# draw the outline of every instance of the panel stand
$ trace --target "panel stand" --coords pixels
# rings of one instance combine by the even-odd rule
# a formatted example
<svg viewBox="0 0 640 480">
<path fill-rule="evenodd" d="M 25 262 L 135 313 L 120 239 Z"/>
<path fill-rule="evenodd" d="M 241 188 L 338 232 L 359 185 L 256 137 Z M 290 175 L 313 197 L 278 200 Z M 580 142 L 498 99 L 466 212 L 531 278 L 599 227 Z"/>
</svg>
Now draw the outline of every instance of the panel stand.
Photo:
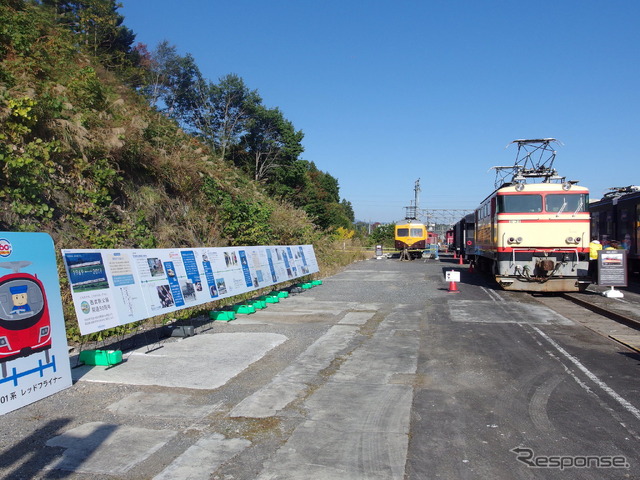
<svg viewBox="0 0 640 480">
<path fill-rule="evenodd" d="M 610 289 L 603 292 L 602 291 L 602 295 L 608 298 L 622 298 L 625 296 L 624 295 L 621 291 L 617 290 L 612 286 L 611 285 Z"/>
</svg>

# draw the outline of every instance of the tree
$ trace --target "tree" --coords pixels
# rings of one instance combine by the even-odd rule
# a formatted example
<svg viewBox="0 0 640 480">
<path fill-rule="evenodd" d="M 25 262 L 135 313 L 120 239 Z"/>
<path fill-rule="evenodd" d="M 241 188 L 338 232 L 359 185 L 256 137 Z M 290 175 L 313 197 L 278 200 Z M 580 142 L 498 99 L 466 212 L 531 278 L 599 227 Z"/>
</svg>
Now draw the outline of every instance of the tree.
<svg viewBox="0 0 640 480">
<path fill-rule="evenodd" d="M 351 222 L 355 222 L 355 214 L 351 202 L 343 198 L 342 202 L 341 200 L 341 205 L 343 208 L 347 217 L 348 218 L 349 218 Z"/>
<path fill-rule="evenodd" d="M 357 231 L 342 227 L 337 227 L 331 235 L 333 239 L 337 241 L 342 242 L 342 248 L 345 249 L 347 241 L 353 238 L 356 232 Z"/>
<path fill-rule="evenodd" d="M 337 227 L 352 228 L 352 222 L 350 218 L 350 213 L 340 201 L 338 180 L 328 173 L 320 171 L 313 162 L 309 162 L 308 167 L 307 176 L 308 180 L 304 188 L 297 196 L 297 205 L 302 207 L 314 220 L 317 225 L 324 229 L 330 230 Z"/>
<path fill-rule="evenodd" d="M 301 142 L 304 134 L 300 131 L 296 131 L 291 122 L 285 119 L 279 108 L 269 109 L 261 105 L 255 105 L 247 124 L 247 131 L 242 140 L 242 144 L 245 148 L 250 159 L 254 180 L 259 181 L 266 180 L 273 170 L 279 167 L 285 168 L 295 162 L 303 149 Z"/>
<path fill-rule="evenodd" d="M 157 45 L 153 52 L 149 52 L 146 45 L 137 45 L 136 48 L 139 52 L 140 56 L 145 59 L 143 66 L 147 72 L 147 79 L 146 83 L 141 89 L 142 93 L 146 96 L 151 104 L 161 109 L 159 102 L 166 103 L 164 97 L 168 96 L 170 83 L 169 78 L 170 63 L 175 62 L 178 56 L 175 46 L 170 45 L 168 41 L 163 41 Z"/>
<path fill-rule="evenodd" d="M 183 56 L 179 55 L 175 46 L 163 40 L 150 55 L 147 86 L 143 90 L 152 104 L 180 123 L 186 131 L 198 132 L 197 119 L 202 116 L 202 90 L 206 88 L 206 84 L 194 59 L 190 54 Z"/>
<path fill-rule="evenodd" d="M 247 124 L 256 111 L 260 111 L 262 100 L 257 91 L 249 89 L 241 78 L 233 73 L 221 78 L 218 85 L 213 86 L 210 93 L 211 112 L 210 131 L 213 145 L 222 158 L 225 158 L 231 146 L 239 144 L 241 135 L 249 130 Z"/>
<path fill-rule="evenodd" d="M 394 247 L 395 231 L 395 223 L 391 223 L 384 225 L 380 225 L 371 232 L 370 237 L 375 244 L 379 244 L 388 247 Z"/>
<path fill-rule="evenodd" d="M 179 122 L 184 129 L 198 136 L 222 158 L 226 158 L 233 148 L 238 146 L 242 135 L 247 134 L 248 124 L 252 114 L 260 105 L 262 101 L 256 90 L 250 90 L 239 76 L 231 74 L 221 78 L 217 85 L 203 78 L 194 58 L 189 54 L 181 57 L 174 46 L 163 40 L 151 55 L 149 61 L 148 85 L 143 90 L 152 103 Z"/>
<path fill-rule="evenodd" d="M 109 68 L 118 67 L 132 62 L 135 57 L 132 47 L 135 37 L 133 31 L 123 25 L 124 17 L 116 11 L 123 5 L 112 0 L 43 0 L 43 4 L 54 8 L 59 21 L 67 26 L 81 37 L 85 46 L 95 55 L 100 57 L 103 64 Z"/>
<path fill-rule="evenodd" d="M 268 184 L 266 186 L 267 191 L 273 196 L 287 201 L 296 206 L 303 206 L 302 193 L 308 188 L 309 178 L 308 174 L 310 163 L 305 160 L 296 160 L 285 166 L 279 166 L 274 168 L 271 173 Z"/>
</svg>

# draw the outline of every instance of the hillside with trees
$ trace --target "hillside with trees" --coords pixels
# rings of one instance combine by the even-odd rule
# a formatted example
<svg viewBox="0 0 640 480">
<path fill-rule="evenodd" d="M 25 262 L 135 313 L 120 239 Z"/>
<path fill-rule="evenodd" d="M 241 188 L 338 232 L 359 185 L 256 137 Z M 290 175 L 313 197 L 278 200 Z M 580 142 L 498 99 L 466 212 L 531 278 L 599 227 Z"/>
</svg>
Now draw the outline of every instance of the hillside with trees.
<svg viewBox="0 0 640 480">
<path fill-rule="evenodd" d="M 45 231 L 53 237 L 56 248 L 146 248 L 313 243 L 322 269 L 351 262 L 353 257 L 335 250 L 334 243 L 353 242 L 353 209 L 348 201 L 340 199 L 338 180 L 301 156 L 303 135 L 277 107 L 267 107 L 257 90 L 250 89 L 238 75 L 228 74 L 216 82 L 203 78 L 192 56 L 178 54 L 175 47 L 165 42 L 152 49 L 135 42 L 135 33 L 126 27 L 113 0 L 2 0 L 0 16 L 0 231 Z"/>
</svg>

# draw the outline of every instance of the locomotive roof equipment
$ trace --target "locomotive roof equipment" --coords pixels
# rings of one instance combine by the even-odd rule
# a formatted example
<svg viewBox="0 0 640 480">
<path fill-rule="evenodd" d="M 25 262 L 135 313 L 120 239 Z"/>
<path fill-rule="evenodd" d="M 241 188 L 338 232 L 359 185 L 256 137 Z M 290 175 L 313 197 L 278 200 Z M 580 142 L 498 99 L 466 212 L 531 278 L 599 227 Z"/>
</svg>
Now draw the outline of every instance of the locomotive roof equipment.
<svg viewBox="0 0 640 480">
<path fill-rule="evenodd" d="M 565 183 L 567 190 L 578 181 L 566 181 L 566 178 L 559 175 L 553 167 L 556 155 L 556 150 L 552 148 L 551 144 L 554 143 L 562 144 L 554 138 L 545 138 L 543 139 L 520 139 L 512 141 L 506 148 L 510 145 L 517 144 L 518 148 L 514 165 L 510 166 L 495 166 L 490 168 L 496 170 L 496 177 L 494 181 L 494 186 L 496 189 L 510 185 L 518 185 L 526 183 L 532 179 L 539 179 L 543 183 Z M 511 176 L 510 180 L 507 179 Z"/>
<path fill-rule="evenodd" d="M 626 195 L 630 193 L 640 192 L 640 186 L 631 185 L 626 187 L 611 187 L 607 190 L 611 190 L 604 194 L 604 198 L 611 198 L 620 197 Z"/>
</svg>

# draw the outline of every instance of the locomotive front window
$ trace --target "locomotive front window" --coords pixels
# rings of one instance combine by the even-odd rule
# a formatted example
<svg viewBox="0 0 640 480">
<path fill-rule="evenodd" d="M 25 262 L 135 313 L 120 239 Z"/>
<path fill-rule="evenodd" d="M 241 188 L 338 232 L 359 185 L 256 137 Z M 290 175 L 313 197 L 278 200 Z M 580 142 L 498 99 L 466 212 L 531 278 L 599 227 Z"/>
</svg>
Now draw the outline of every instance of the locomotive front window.
<svg viewBox="0 0 640 480">
<path fill-rule="evenodd" d="M 566 194 L 548 194 L 545 198 L 545 208 L 547 212 L 562 213 L 569 213 L 586 212 L 588 207 L 588 198 L 587 194 Z"/>
<path fill-rule="evenodd" d="M 397 236 L 400 237 L 408 237 L 409 235 L 409 229 L 407 228 L 398 228 L 397 231 Z"/>
<path fill-rule="evenodd" d="M 412 237 L 422 237 L 423 235 L 423 230 L 420 228 L 411 228 L 410 235 Z"/>
<path fill-rule="evenodd" d="M 497 198 L 497 213 L 534 213 L 542 211 L 542 196 L 537 194 L 519 194 L 517 195 L 499 195 Z"/>
<path fill-rule="evenodd" d="M 13 323 L 39 316 L 44 307 L 44 298 L 39 286 L 35 281 L 27 278 L 14 278 L 0 284 L 0 321 L 6 321 Z M 5 329 L 9 327 L 5 323 Z"/>
</svg>

